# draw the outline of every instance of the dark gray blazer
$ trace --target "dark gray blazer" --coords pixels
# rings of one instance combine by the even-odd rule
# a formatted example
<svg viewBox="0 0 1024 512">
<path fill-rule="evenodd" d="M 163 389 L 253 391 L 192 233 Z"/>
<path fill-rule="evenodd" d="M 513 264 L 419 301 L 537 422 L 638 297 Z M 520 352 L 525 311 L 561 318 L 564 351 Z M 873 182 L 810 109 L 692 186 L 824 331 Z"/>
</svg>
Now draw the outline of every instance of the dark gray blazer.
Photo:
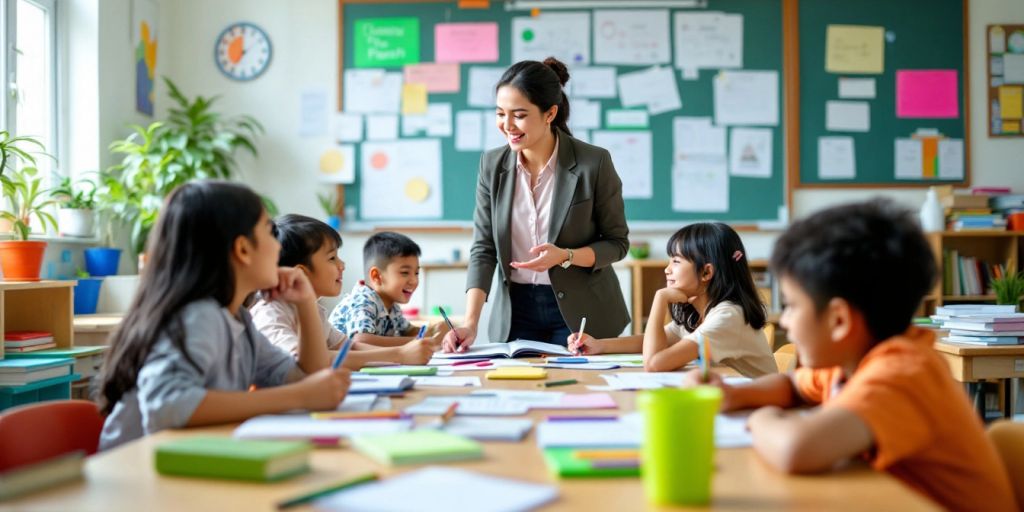
<svg viewBox="0 0 1024 512">
<path fill-rule="evenodd" d="M 618 336 L 630 320 L 618 280 L 611 264 L 624 258 L 629 246 L 621 183 L 607 150 L 581 142 L 560 130 L 548 241 L 561 248 L 591 247 L 597 256 L 594 268 L 571 267 L 565 270 L 559 266 L 552 267 L 548 272 L 563 318 L 572 331 L 577 331 L 582 317 L 587 317 L 586 333 L 598 338 Z M 488 342 L 507 341 L 511 322 L 509 287 L 511 272 L 511 218 L 517 159 L 517 153 L 505 146 L 484 152 L 480 162 L 474 219 L 474 242 L 470 252 L 467 289 L 480 288 L 494 301 L 488 332 Z M 499 289 L 490 293 L 495 267 L 499 270 Z"/>
</svg>

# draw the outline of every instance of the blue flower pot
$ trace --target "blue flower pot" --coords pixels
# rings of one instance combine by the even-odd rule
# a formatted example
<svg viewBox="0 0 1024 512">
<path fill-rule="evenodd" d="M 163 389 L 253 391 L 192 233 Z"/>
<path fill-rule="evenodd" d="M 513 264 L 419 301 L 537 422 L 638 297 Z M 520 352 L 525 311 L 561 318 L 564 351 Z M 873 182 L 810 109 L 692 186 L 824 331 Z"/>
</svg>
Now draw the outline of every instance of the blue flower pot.
<svg viewBox="0 0 1024 512">
<path fill-rule="evenodd" d="M 121 250 L 119 249 L 102 247 L 100 248 L 91 248 L 84 251 L 86 271 L 93 277 L 103 277 L 117 274 Z"/>
<path fill-rule="evenodd" d="M 336 215 L 332 215 L 327 218 L 327 224 L 336 231 L 340 231 L 341 227 L 341 218 Z"/>
<path fill-rule="evenodd" d="M 92 314 L 96 314 L 97 305 L 103 279 L 101 278 L 80 278 L 74 289 L 74 315 Z"/>
</svg>

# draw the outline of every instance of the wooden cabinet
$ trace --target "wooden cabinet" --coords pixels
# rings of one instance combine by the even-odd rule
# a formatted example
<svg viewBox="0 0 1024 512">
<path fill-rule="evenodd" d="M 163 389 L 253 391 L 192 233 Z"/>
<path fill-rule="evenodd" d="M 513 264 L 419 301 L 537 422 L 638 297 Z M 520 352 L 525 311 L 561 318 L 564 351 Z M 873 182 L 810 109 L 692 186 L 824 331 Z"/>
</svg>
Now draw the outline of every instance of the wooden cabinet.
<svg viewBox="0 0 1024 512">
<path fill-rule="evenodd" d="M 0 336 L 9 331 L 42 331 L 51 332 L 58 348 L 69 348 L 73 346 L 73 291 L 76 281 L 60 281 L 16 282 L 0 281 Z M 0 343 L 0 359 L 4 353 L 3 343 Z"/>
</svg>

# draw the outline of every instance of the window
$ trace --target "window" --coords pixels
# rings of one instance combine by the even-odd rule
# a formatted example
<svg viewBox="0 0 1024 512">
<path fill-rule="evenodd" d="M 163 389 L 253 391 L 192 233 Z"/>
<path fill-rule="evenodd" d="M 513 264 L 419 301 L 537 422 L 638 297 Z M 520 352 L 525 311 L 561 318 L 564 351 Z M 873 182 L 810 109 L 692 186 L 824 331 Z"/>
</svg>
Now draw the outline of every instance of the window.
<svg viewBox="0 0 1024 512">
<path fill-rule="evenodd" d="M 56 30 L 56 11 L 55 0 L 0 0 L 3 4 L 4 21 L 3 26 L 5 47 L 7 51 L 3 55 L 3 76 L 9 77 L 2 115 L 3 129 L 19 136 L 31 136 L 38 139 L 50 154 L 56 156 L 57 145 Z M 44 157 L 36 159 L 41 175 L 49 177 L 55 169 L 55 160 Z"/>
</svg>

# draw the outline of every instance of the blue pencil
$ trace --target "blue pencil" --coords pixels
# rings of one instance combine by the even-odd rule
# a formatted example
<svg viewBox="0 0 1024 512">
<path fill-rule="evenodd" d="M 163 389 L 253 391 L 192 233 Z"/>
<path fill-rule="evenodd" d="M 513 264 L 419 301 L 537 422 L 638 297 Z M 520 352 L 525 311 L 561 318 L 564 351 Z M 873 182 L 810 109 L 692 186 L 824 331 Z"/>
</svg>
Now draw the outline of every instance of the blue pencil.
<svg viewBox="0 0 1024 512">
<path fill-rule="evenodd" d="M 340 365 L 344 359 L 352 344 L 352 340 L 348 338 L 339 351 L 332 365 L 332 369 L 337 369 Z"/>
</svg>

